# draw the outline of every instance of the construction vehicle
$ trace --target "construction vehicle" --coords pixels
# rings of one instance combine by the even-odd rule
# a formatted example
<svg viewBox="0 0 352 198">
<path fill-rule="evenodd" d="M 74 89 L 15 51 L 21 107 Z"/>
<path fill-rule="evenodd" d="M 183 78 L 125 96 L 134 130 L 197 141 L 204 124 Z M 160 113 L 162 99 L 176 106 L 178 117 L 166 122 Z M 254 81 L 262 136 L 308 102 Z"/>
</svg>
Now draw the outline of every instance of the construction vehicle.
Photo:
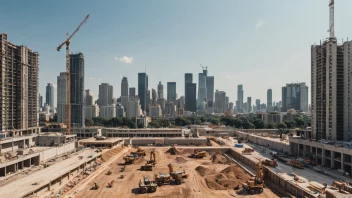
<svg viewBox="0 0 352 198">
<path fill-rule="evenodd" d="M 139 147 L 137 147 L 137 151 L 135 152 L 131 152 L 132 155 L 142 156 L 146 156 L 146 154 L 144 150 L 143 150 Z"/>
<path fill-rule="evenodd" d="M 111 175 L 112 173 L 110 170 L 110 168 L 106 174 L 107 175 Z"/>
<path fill-rule="evenodd" d="M 141 194 L 148 193 L 146 192 L 152 193 L 156 192 L 157 184 L 149 180 L 148 177 L 144 176 L 144 178 L 140 180 L 139 185 L 139 190 Z"/>
<path fill-rule="evenodd" d="M 194 152 L 195 153 L 193 153 L 188 157 L 193 158 L 201 158 L 205 157 L 207 152 L 205 151 L 199 151 L 199 149 L 195 149 Z"/>
<path fill-rule="evenodd" d="M 57 51 L 61 51 L 60 50 L 65 44 L 66 46 L 66 76 L 67 74 L 66 83 L 68 85 L 70 85 L 70 76 L 71 78 L 70 71 L 70 44 L 71 40 L 76 33 L 78 32 L 81 27 L 88 19 L 90 15 L 88 14 L 75 30 L 64 42 L 57 47 Z M 71 101 L 71 91 L 70 86 L 67 86 L 66 93 L 66 110 L 65 108 L 66 116 L 66 134 L 68 135 L 70 134 L 71 122 L 71 105 L 70 107 Z"/>
<path fill-rule="evenodd" d="M 181 185 L 179 184 L 183 183 L 183 178 L 187 178 L 188 176 L 188 174 L 183 171 L 184 172 L 178 171 L 174 171 L 174 169 L 172 165 L 170 163 L 168 166 L 169 170 L 169 174 L 164 173 L 160 173 L 155 175 L 155 180 L 159 186 L 160 186 L 166 183 L 170 183 L 171 180 L 173 180 L 176 185 Z"/>
<path fill-rule="evenodd" d="M 92 190 L 97 190 L 101 187 L 98 185 L 99 184 L 95 182 L 93 188 L 92 186 Z"/>
<path fill-rule="evenodd" d="M 244 137 L 240 137 L 238 140 L 238 143 L 247 143 L 248 141 L 248 137 L 247 135 L 244 139 Z"/>
<path fill-rule="evenodd" d="M 312 190 L 316 191 L 316 192 L 324 194 L 325 192 L 325 190 L 327 186 L 325 183 L 324 185 L 317 182 L 311 181 L 313 182 L 309 182 L 309 184 L 308 188 L 310 188 Z"/>
<path fill-rule="evenodd" d="M 249 194 L 259 194 L 263 192 L 264 182 L 263 178 L 262 163 L 259 161 L 256 165 L 257 170 L 256 175 L 255 177 L 248 180 L 247 182 L 243 183 L 242 184 L 243 190 L 244 190 Z"/>
<path fill-rule="evenodd" d="M 126 156 L 123 158 L 125 162 L 125 164 L 133 164 L 137 158 L 134 156 Z"/>
<path fill-rule="evenodd" d="M 267 166 L 276 167 L 279 165 L 277 164 L 276 160 L 271 160 L 267 159 L 263 161 L 262 164 Z"/>
<path fill-rule="evenodd" d="M 350 183 L 343 182 L 339 181 L 333 181 L 332 188 L 336 190 L 339 190 L 340 193 L 348 194 L 352 194 L 352 185 L 351 187 Z"/>
<path fill-rule="evenodd" d="M 108 182 L 108 187 L 111 188 L 113 187 L 114 181 L 113 179 L 111 182 Z"/>
<path fill-rule="evenodd" d="M 281 157 L 278 153 L 274 153 L 273 156 L 274 159 L 276 159 L 281 162 L 286 163 L 287 161 L 287 160 Z"/>
<path fill-rule="evenodd" d="M 302 165 L 302 164 L 295 160 L 291 160 L 290 164 L 295 168 L 302 169 L 304 169 Z"/>
<path fill-rule="evenodd" d="M 152 167 L 154 167 L 156 163 L 155 154 L 155 152 L 153 151 L 151 151 L 150 158 L 149 162 L 148 160 L 146 164 L 141 166 L 140 170 L 148 171 L 152 171 Z"/>
<path fill-rule="evenodd" d="M 125 170 L 125 166 L 123 166 L 122 168 L 121 166 L 120 172 L 124 172 Z"/>
<path fill-rule="evenodd" d="M 254 152 L 254 150 L 250 148 L 245 148 L 242 152 L 243 155 L 251 155 L 252 152 Z"/>
</svg>

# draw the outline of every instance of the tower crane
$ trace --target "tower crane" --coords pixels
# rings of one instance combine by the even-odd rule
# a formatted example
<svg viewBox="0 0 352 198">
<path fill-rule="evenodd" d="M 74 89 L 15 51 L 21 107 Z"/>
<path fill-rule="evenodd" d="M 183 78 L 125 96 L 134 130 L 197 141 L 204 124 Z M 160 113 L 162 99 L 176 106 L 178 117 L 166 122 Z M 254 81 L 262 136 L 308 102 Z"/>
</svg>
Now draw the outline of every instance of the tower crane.
<svg viewBox="0 0 352 198">
<path fill-rule="evenodd" d="M 81 27 L 88 19 L 90 15 L 91 14 L 88 14 L 75 30 L 66 40 L 57 47 L 57 51 L 61 51 L 60 50 L 65 44 L 66 46 L 66 73 L 67 77 L 66 84 L 66 122 L 67 127 L 66 130 L 66 134 L 68 135 L 70 134 L 71 120 L 71 111 L 70 98 L 71 100 L 70 93 L 70 46 L 70 41 L 74 35 L 78 32 Z"/>
<path fill-rule="evenodd" d="M 207 70 L 207 67 L 204 67 L 201 63 L 200 66 L 201 66 L 203 70 Z"/>
</svg>

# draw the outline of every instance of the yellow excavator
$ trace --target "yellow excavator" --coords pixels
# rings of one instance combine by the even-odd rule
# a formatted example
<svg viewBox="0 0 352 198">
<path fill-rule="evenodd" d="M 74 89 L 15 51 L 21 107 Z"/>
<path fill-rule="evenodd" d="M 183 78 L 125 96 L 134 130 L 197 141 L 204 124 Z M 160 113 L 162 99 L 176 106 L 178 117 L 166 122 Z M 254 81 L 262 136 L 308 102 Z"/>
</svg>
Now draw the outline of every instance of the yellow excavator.
<svg viewBox="0 0 352 198">
<path fill-rule="evenodd" d="M 125 164 L 133 164 L 137 158 L 134 156 L 126 156 L 123 158 L 125 162 Z"/>
<path fill-rule="evenodd" d="M 131 152 L 131 155 L 146 156 L 146 154 L 144 150 L 139 147 L 137 147 L 137 151 L 135 152 Z"/>
<path fill-rule="evenodd" d="M 160 173 L 155 175 L 155 180 L 159 186 L 160 186 L 166 183 L 170 183 L 171 180 L 173 180 L 176 185 L 179 185 L 184 182 L 183 179 L 188 177 L 188 175 L 183 169 L 183 172 L 179 171 L 174 171 L 173 166 L 170 164 L 168 164 L 169 172 L 169 174 L 164 173 Z"/>
<path fill-rule="evenodd" d="M 255 177 L 248 180 L 247 182 L 243 183 L 242 184 L 243 189 L 249 194 L 259 194 L 263 192 L 264 182 L 263 177 L 264 177 L 262 169 L 262 162 L 260 161 L 256 164 L 257 168 L 257 172 Z"/>
<path fill-rule="evenodd" d="M 149 162 L 148 160 L 146 164 L 141 166 L 140 170 L 148 171 L 152 171 L 152 167 L 154 167 L 156 163 L 155 152 L 156 151 L 151 151 L 150 155 L 150 159 Z"/>
<path fill-rule="evenodd" d="M 196 150 L 195 148 L 194 153 L 193 153 L 188 157 L 193 158 L 204 158 L 205 157 L 207 152 L 205 151 L 199 151 L 197 148 Z"/>
</svg>

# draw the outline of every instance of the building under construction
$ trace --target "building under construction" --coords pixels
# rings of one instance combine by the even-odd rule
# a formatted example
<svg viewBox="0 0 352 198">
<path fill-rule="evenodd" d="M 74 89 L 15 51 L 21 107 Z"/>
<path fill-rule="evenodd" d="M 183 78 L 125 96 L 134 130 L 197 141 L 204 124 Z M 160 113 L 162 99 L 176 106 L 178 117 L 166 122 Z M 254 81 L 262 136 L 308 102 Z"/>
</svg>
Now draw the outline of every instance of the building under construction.
<svg viewBox="0 0 352 198">
<path fill-rule="evenodd" d="M 11 130 L 12 131 L 20 131 L 30 129 L 38 126 L 38 116 L 37 112 L 38 108 L 38 86 L 39 56 L 38 52 L 34 52 L 26 46 L 21 46 L 13 44 L 8 41 L 8 37 L 6 33 L 2 33 L 0 36 L 0 68 L 1 66 L 0 91 L 0 130 L 3 132 Z"/>
</svg>

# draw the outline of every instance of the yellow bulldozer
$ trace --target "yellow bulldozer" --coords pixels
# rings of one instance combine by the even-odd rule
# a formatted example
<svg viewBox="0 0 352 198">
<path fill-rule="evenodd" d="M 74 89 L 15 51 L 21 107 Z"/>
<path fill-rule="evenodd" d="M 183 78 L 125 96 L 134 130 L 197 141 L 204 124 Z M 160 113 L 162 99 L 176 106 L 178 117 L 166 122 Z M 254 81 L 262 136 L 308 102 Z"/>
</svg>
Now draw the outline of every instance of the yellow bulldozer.
<svg viewBox="0 0 352 198">
<path fill-rule="evenodd" d="M 146 164 L 141 166 L 140 170 L 148 171 L 152 171 L 152 167 L 154 167 L 156 163 L 155 152 L 156 151 L 151 151 L 150 155 L 150 159 L 149 162 L 148 160 Z"/>
<path fill-rule="evenodd" d="M 255 177 L 248 180 L 247 182 L 243 183 L 242 184 L 243 189 L 249 194 L 259 194 L 263 192 L 264 182 L 263 177 L 262 164 L 260 161 L 256 164 L 257 168 L 257 172 Z"/>
<path fill-rule="evenodd" d="M 188 157 L 193 158 L 204 158 L 206 156 L 207 152 L 205 151 L 199 151 L 197 148 L 196 150 L 195 148 L 194 153 L 193 153 Z"/>
</svg>

